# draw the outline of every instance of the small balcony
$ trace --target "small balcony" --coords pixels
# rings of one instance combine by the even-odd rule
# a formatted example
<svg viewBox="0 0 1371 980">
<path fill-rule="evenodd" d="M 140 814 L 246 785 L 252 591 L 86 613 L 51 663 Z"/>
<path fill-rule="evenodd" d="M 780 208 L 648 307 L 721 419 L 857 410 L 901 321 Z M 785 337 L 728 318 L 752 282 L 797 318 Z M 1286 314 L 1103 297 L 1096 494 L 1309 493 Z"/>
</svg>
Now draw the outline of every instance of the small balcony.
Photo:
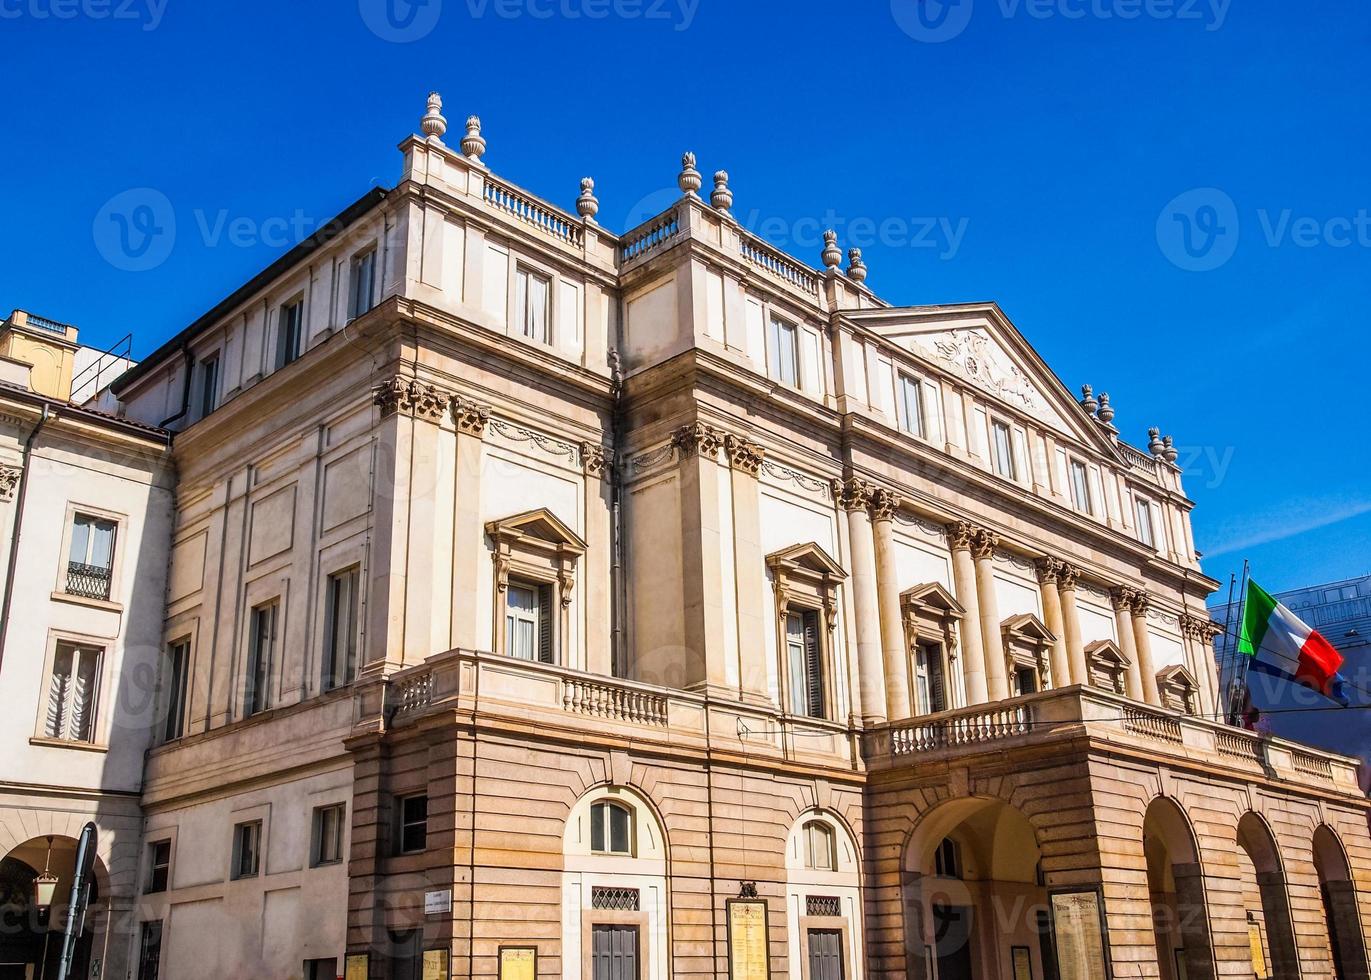
<svg viewBox="0 0 1371 980">
<path fill-rule="evenodd" d="M 1110 749 L 1236 771 L 1255 777 L 1360 796 L 1357 760 L 1272 737 L 1261 736 L 1207 719 L 1159 709 L 1099 689 L 1073 687 L 886 724 L 864 733 L 864 758 L 869 771 L 893 770 L 928 763 L 947 763 L 987 753 L 1002 755 L 1018 748 L 1087 738 Z"/>
<path fill-rule="evenodd" d="M 105 601 L 110 600 L 112 572 L 110 567 L 92 565 L 76 562 L 69 562 L 67 569 L 66 582 L 64 590 L 66 594 L 83 598 Z"/>
</svg>

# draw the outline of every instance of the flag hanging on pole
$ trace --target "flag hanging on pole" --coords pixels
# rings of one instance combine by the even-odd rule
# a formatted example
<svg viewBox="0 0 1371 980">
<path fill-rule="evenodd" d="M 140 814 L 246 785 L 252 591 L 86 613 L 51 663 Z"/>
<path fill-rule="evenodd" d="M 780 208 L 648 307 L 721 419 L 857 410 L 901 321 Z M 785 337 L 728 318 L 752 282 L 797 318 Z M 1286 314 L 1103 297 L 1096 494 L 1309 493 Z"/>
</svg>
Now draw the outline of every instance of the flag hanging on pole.
<svg viewBox="0 0 1371 980">
<path fill-rule="evenodd" d="M 1306 624 L 1254 582 L 1249 580 L 1246 593 L 1238 649 L 1239 654 L 1248 656 L 1250 669 L 1312 688 L 1332 700 L 1345 706 L 1349 704 L 1345 682 L 1339 673 L 1345 659 L 1320 633 Z"/>
</svg>

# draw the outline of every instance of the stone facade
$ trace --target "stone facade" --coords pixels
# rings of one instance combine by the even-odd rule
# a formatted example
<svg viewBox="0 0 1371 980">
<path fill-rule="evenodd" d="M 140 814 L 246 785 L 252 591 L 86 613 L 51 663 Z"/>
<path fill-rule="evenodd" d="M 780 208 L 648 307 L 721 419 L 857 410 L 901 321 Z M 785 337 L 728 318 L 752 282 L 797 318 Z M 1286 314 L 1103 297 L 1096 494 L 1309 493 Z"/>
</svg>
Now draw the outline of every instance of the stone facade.
<svg viewBox="0 0 1371 980">
<path fill-rule="evenodd" d="M 1038 976 L 1063 957 L 1063 978 L 1092 952 L 1058 901 L 1095 902 L 1110 975 L 1175 978 L 1178 947 L 1190 977 L 1253 975 L 1247 913 L 1306 977 L 1332 977 L 1332 934 L 1348 977 L 1364 975 L 1371 842 L 1351 762 L 1216 725 L 1216 686 L 1204 600 L 1216 585 L 1199 569 L 1180 472 L 1159 434 L 1152 454 L 1121 443 L 1103 396 L 1068 394 L 997 306 L 891 307 L 868 288 L 866 265 L 830 240 L 818 272 L 739 228 L 723 171 L 706 203 L 693 155 L 685 155 L 677 204 L 622 236 L 597 225 L 593 182 L 582 182 L 575 217 L 494 176 L 475 117 L 454 151 L 436 97 L 405 154 L 400 184 L 373 192 L 122 378 L 114 390 L 130 418 L 174 418 L 178 487 L 163 642 L 191 650 L 185 730 L 149 751 L 142 792 L 146 849 L 169 842 L 168 887 L 145 898 L 139 919 L 159 923 L 161 976 L 190 976 L 210 958 L 222 976 L 413 978 L 508 976 L 530 954 L 539 976 L 746 977 L 748 901 L 766 907 L 762 967 L 773 977 L 1013 976 L 1016 956 Z"/>
</svg>

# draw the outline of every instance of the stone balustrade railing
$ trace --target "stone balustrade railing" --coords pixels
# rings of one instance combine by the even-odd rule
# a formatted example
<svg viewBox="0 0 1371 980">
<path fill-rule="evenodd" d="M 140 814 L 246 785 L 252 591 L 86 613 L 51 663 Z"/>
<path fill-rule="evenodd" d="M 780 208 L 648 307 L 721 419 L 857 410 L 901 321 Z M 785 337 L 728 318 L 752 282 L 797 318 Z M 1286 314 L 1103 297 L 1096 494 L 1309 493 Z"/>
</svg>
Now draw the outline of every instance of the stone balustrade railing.
<svg viewBox="0 0 1371 980">
<path fill-rule="evenodd" d="M 626 263 L 648 256 L 676 239 L 682 230 L 678 209 L 673 208 L 625 234 L 620 245 L 621 262 Z"/>
<path fill-rule="evenodd" d="M 594 681 L 569 677 L 563 680 L 563 705 L 567 711 L 596 717 L 660 727 L 666 726 L 668 721 L 668 699 L 665 695 L 606 681 Z"/>
<path fill-rule="evenodd" d="M 781 281 L 812 296 L 819 295 L 819 277 L 817 273 L 761 240 L 744 232 L 739 232 L 739 248 L 741 256 L 748 262 Z"/>
<path fill-rule="evenodd" d="M 1130 733 L 1161 741 L 1179 745 L 1185 743 L 1181 723 L 1178 717 L 1147 709 L 1133 706 L 1129 706 L 1124 709 L 1123 728 Z"/>
<path fill-rule="evenodd" d="M 581 220 L 540 201 L 528 194 L 488 174 L 484 180 L 484 200 L 491 206 L 559 241 L 579 249 L 584 245 L 584 227 Z"/>
<path fill-rule="evenodd" d="M 898 756 L 938 749 L 968 745 L 976 745 L 1032 733 L 1034 716 L 1032 705 L 1017 704 L 1005 707 L 979 706 L 975 708 L 943 713 L 935 718 L 891 726 L 891 751 Z"/>
<path fill-rule="evenodd" d="M 1158 473 L 1158 464 L 1157 460 L 1127 443 L 1119 442 L 1118 446 L 1127 463 L 1133 468 L 1154 476 Z"/>
</svg>

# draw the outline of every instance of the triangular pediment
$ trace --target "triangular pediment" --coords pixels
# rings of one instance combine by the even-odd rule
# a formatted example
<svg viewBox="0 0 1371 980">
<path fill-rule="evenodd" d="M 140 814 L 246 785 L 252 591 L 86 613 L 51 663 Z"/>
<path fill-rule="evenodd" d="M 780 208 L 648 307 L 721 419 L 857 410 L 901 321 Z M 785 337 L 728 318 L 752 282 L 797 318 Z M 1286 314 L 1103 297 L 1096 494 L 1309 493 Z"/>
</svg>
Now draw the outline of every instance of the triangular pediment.
<svg viewBox="0 0 1371 980">
<path fill-rule="evenodd" d="M 819 575 L 845 579 L 847 574 L 842 568 L 824 549 L 814 542 L 809 542 L 784 549 L 766 556 L 766 564 L 772 568 L 779 566 L 798 568 Z"/>
<path fill-rule="evenodd" d="M 508 536 L 534 540 L 584 553 L 587 547 L 584 540 L 545 507 L 486 523 L 486 531 L 493 537 Z"/>
<path fill-rule="evenodd" d="M 1002 633 L 1022 638 L 1032 643 L 1050 644 L 1056 641 L 1055 636 L 1035 614 L 1026 613 L 1006 618 L 1001 624 Z"/>
<path fill-rule="evenodd" d="M 1095 641 L 1085 646 L 1084 651 L 1089 660 L 1117 665 L 1123 668 L 1131 667 L 1131 662 L 1114 640 L 1104 639 Z"/>
<path fill-rule="evenodd" d="M 931 582 L 915 586 L 905 590 L 900 596 L 902 606 L 931 609 L 942 615 L 959 618 L 965 615 L 965 609 L 957 600 L 941 583 Z"/>
<path fill-rule="evenodd" d="M 959 306 L 891 308 L 850 312 L 844 316 L 924 362 L 932 365 L 991 399 L 1031 417 L 1064 436 L 1115 456 L 1118 452 L 1108 431 L 1092 418 L 999 307 L 994 303 Z"/>
<path fill-rule="evenodd" d="M 1191 671 L 1183 665 L 1175 664 L 1164 668 L 1157 673 L 1157 679 L 1161 685 L 1173 685 L 1186 688 L 1193 691 L 1198 687 L 1197 680 Z"/>
</svg>

